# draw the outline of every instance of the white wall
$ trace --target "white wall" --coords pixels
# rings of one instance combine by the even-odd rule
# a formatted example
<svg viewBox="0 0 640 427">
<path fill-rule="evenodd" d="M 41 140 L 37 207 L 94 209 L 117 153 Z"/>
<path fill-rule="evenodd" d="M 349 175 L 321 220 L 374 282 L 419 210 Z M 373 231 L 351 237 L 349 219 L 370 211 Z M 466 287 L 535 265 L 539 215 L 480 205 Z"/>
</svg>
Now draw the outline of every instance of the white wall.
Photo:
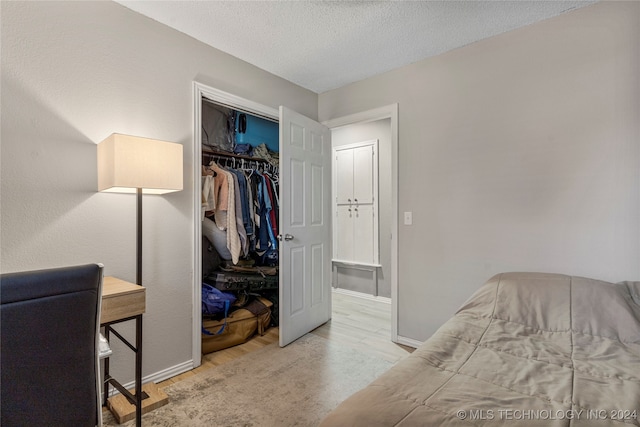
<svg viewBox="0 0 640 427">
<path fill-rule="evenodd" d="M 378 295 L 389 298 L 391 297 L 391 213 L 391 122 L 390 118 L 345 126 L 332 130 L 332 143 L 333 147 L 371 140 L 378 139 L 379 187 L 378 191 L 379 203 L 379 261 L 382 266 L 378 272 Z M 360 277 L 366 276 L 371 280 L 370 275 L 362 274 L 352 280 L 356 280 Z M 340 271 L 350 270 L 346 267 L 338 271 L 338 280 L 340 280 Z M 349 278 L 345 276 L 344 281 L 348 282 Z"/>
<path fill-rule="evenodd" d="M 487 278 L 501 271 L 541 271 L 565 273 L 613 281 L 640 280 L 640 74 L 640 2 L 601 2 L 510 32 L 320 95 L 319 118 L 323 121 L 399 102 L 399 212 L 413 211 L 414 226 L 399 226 L 399 336 L 425 341 Z"/>
<path fill-rule="evenodd" d="M 184 191 L 166 196 L 144 196 L 144 248 L 143 281 L 147 288 L 147 310 L 144 320 L 143 376 L 151 375 L 191 360 L 193 240 L 193 102 L 193 80 L 275 108 L 282 103 L 313 118 L 317 117 L 317 95 L 212 48 L 112 2 L 1 2 L 2 117 L 1 128 L 1 272 L 9 272 L 94 262 L 105 263 L 105 274 L 135 281 L 135 196 L 97 193 L 96 144 L 114 132 L 173 141 L 184 145 Z M 116 377 L 125 382 L 133 379 L 133 354 L 126 348 L 115 343 L 113 359 Z M 127 334 L 133 331 L 132 325 L 122 325 Z"/>
</svg>

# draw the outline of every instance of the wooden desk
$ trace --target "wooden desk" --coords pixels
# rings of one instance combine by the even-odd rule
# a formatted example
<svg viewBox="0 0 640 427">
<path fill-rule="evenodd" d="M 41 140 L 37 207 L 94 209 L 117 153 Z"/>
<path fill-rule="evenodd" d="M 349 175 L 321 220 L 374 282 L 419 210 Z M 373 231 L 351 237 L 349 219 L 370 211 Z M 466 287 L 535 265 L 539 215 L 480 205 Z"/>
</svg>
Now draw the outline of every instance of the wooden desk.
<svg viewBox="0 0 640 427">
<path fill-rule="evenodd" d="M 145 312 L 145 305 L 146 289 L 142 286 L 131 283 L 110 276 L 104 278 L 102 291 L 101 324 L 112 322 L 142 314 Z"/>
<path fill-rule="evenodd" d="M 104 277 L 103 281 L 101 314 L 100 323 L 105 329 L 105 337 L 108 341 L 111 332 L 136 353 L 135 372 L 135 396 L 125 389 L 121 384 L 109 375 L 109 358 L 104 359 L 104 403 L 107 404 L 109 383 L 113 385 L 131 404 L 135 405 L 136 425 L 141 427 L 142 405 L 142 400 L 148 396 L 142 389 L 142 315 L 145 311 L 145 288 L 141 286 L 112 277 Z M 136 342 L 135 346 L 130 343 L 121 335 L 113 329 L 111 325 L 130 320 L 136 320 Z"/>
</svg>

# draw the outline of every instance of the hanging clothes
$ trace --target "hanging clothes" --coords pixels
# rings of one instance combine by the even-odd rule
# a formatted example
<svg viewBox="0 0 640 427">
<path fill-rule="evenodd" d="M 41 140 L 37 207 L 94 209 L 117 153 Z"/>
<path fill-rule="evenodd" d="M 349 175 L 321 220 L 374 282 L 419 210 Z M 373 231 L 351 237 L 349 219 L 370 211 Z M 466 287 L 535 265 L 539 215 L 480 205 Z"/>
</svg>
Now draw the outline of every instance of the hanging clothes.
<svg viewBox="0 0 640 427">
<path fill-rule="evenodd" d="M 270 186 L 268 183 L 268 178 L 263 174 L 257 171 L 257 173 L 261 180 L 258 189 L 258 198 L 259 196 L 261 222 L 260 227 L 260 249 L 277 248 L 278 246 L 276 238 L 277 234 L 273 233 L 275 229 L 272 223 L 275 219 L 273 211 L 272 195 L 270 193 Z"/>
<path fill-rule="evenodd" d="M 275 202 L 273 186 L 272 179 L 266 174 L 262 174 L 266 185 L 266 194 L 269 199 L 269 203 L 271 207 L 268 218 L 272 238 L 274 239 L 278 234 L 276 213 L 277 209 Z M 276 242 L 273 246 L 274 247 L 278 246 Z"/>
<path fill-rule="evenodd" d="M 234 213 L 235 227 L 238 234 L 241 245 L 241 253 L 244 257 L 248 255 L 248 244 L 247 235 L 244 226 L 241 203 L 242 204 L 239 181 L 237 176 L 233 170 L 227 170 L 226 172 L 230 174 L 230 178 L 234 185 L 234 205 L 235 209 Z"/>
<path fill-rule="evenodd" d="M 207 211 L 211 211 L 215 210 L 215 194 L 214 190 L 215 184 L 214 172 L 202 166 L 202 177 L 201 186 L 202 190 L 201 201 L 202 204 L 201 209 L 201 220 L 203 220 Z"/>
<path fill-rule="evenodd" d="M 231 260 L 236 265 L 241 258 L 252 256 L 258 264 L 267 265 L 277 264 L 278 256 L 278 231 L 279 209 L 277 168 L 268 163 L 260 161 L 255 163 L 255 168 L 245 168 L 245 160 L 231 157 L 223 157 L 225 166 L 221 163 L 211 162 L 208 169 L 216 175 L 214 179 L 203 182 L 203 199 L 205 194 L 205 186 L 209 198 L 214 194 L 213 218 L 218 229 L 226 233 L 226 248 L 231 255 Z M 227 166 L 241 166 L 243 170 Z"/>
<path fill-rule="evenodd" d="M 254 172 L 253 170 L 244 170 L 243 173 L 245 177 L 246 183 L 247 202 L 248 218 L 247 220 L 249 225 L 247 232 L 250 242 L 250 251 L 254 251 L 255 249 L 256 234 L 255 213 L 254 194 L 253 187 L 251 183 L 251 177 Z"/>
<path fill-rule="evenodd" d="M 214 189 L 215 185 L 215 177 L 213 171 L 203 166 L 202 169 L 202 202 L 207 211 L 211 211 L 215 210 L 215 199 L 216 197 Z"/>
<path fill-rule="evenodd" d="M 215 204 L 216 206 L 215 211 L 227 212 L 228 208 L 229 192 L 227 175 L 223 173 L 222 169 L 214 162 L 210 162 L 209 168 L 217 174 L 216 176 L 215 183 L 213 188 Z M 226 218 L 224 222 L 226 223 Z"/>
<path fill-rule="evenodd" d="M 237 265 L 242 249 L 242 242 L 237 227 L 235 200 L 235 183 L 233 179 L 233 175 L 222 168 L 213 161 L 210 166 L 222 179 L 216 181 L 223 181 L 227 185 L 221 184 L 219 187 L 218 197 L 216 201 L 217 206 L 214 216 L 216 224 L 220 229 L 227 231 L 227 246 L 232 256 L 232 262 Z"/>
<path fill-rule="evenodd" d="M 247 236 L 253 235 L 253 228 L 252 221 L 250 213 L 250 205 L 248 196 L 247 185 L 247 180 L 245 175 L 242 171 L 234 169 L 229 169 L 229 173 L 230 172 L 235 174 L 238 182 L 240 195 L 239 196 L 241 208 L 244 229 Z"/>
</svg>

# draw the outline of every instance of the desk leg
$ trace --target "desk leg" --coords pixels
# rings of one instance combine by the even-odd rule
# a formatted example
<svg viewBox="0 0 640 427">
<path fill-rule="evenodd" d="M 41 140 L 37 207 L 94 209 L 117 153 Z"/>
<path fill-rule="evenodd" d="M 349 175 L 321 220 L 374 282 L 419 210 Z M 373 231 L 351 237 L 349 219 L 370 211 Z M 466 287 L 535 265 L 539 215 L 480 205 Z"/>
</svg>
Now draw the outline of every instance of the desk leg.
<svg viewBox="0 0 640 427">
<path fill-rule="evenodd" d="M 143 394 L 142 387 L 142 314 L 136 316 L 136 370 L 135 374 L 136 392 L 135 396 L 136 398 L 136 426 L 141 427 L 142 407 Z"/>
<path fill-rule="evenodd" d="M 106 406 L 109 393 L 109 384 L 113 385 L 127 400 L 130 404 L 135 406 L 136 418 L 136 426 L 141 427 L 142 407 L 142 401 L 150 396 L 142 390 L 142 314 L 123 320 L 131 320 L 135 318 L 136 322 L 136 340 L 134 346 L 115 330 L 111 328 L 111 323 L 105 324 L 105 337 L 108 341 L 111 332 L 133 351 L 135 352 L 135 394 L 133 395 L 116 380 L 109 375 L 109 358 L 104 358 L 104 403 Z"/>
<path fill-rule="evenodd" d="M 103 390 L 103 405 L 106 406 L 109 395 L 109 377 L 110 379 L 109 370 L 109 357 L 104 358 L 104 367 Z M 104 327 L 104 336 L 109 343 L 109 335 L 110 329 L 109 327 Z"/>
</svg>

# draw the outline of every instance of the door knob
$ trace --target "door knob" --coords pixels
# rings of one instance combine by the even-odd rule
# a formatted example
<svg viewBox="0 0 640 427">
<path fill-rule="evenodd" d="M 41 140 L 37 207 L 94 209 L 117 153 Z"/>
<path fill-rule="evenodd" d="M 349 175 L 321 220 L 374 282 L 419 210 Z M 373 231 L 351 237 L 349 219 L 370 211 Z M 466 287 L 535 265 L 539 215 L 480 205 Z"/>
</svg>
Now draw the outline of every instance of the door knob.
<svg viewBox="0 0 640 427">
<path fill-rule="evenodd" d="M 279 233 L 278 238 L 281 242 L 282 240 L 289 241 L 295 238 L 294 237 L 294 236 L 289 234 L 285 234 L 284 236 L 280 234 Z"/>
</svg>

